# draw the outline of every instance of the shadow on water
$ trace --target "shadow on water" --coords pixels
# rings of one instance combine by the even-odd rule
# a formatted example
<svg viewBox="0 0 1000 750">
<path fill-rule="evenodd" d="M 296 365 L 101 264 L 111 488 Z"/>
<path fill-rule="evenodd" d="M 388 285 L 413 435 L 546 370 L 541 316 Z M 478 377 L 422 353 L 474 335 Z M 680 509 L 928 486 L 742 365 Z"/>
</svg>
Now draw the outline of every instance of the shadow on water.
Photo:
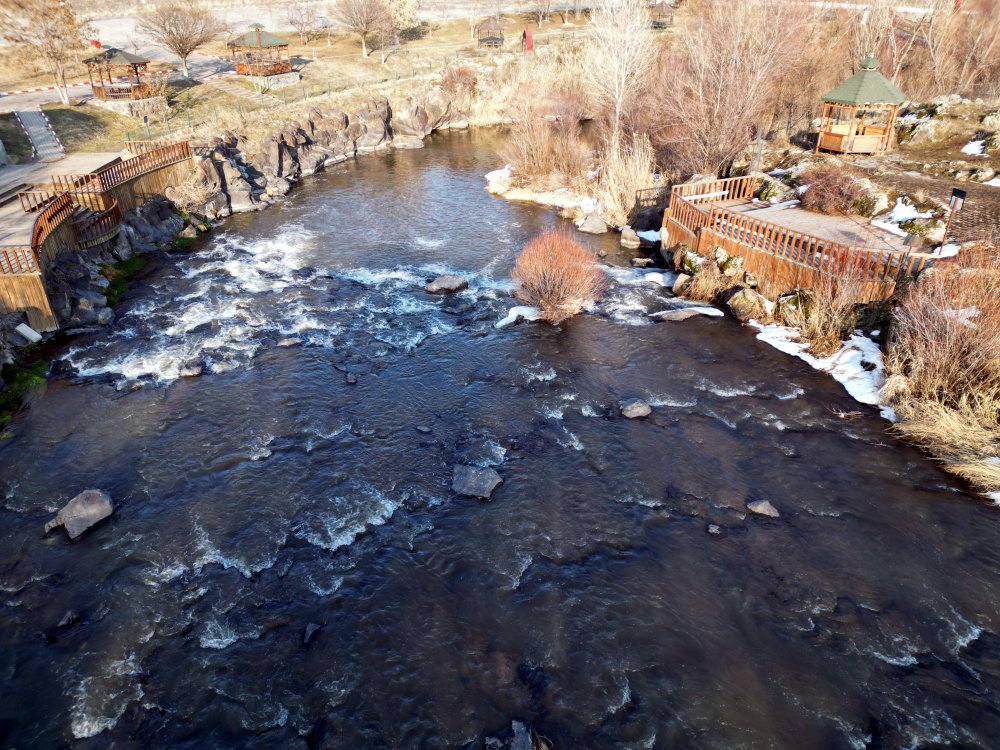
<svg viewBox="0 0 1000 750">
<path fill-rule="evenodd" d="M 916 452 L 894 442 L 874 413 L 843 422 L 831 410 L 857 408 L 835 382 L 758 342 L 728 318 L 651 324 L 645 314 L 666 304 L 660 286 L 616 281 L 596 310 L 556 329 L 535 325 L 494 328 L 511 305 L 507 279 L 516 251 L 534 232 L 559 220 L 546 211 L 491 198 L 481 176 L 496 166 L 488 132 L 434 138 L 429 148 L 349 163 L 308 181 L 270 212 L 231 219 L 204 247 L 160 260 L 124 302 L 112 336 L 70 340 L 59 355 L 77 376 L 54 378 L 12 422 L 15 438 L 0 444 L 0 601 L 0 738 L 10 747 L 472 747 L 521 719 L 562 748 L 917 747 L 944 744 L 986 748 L 1000 732 L 996 696 L 999 663 L 997 516 Z M 106 488 L 117 502 L 113 518 L 75 543 L 40 534 L 49 515 L 87 486 Z M 495 466 L 505 480 L 489 503 L 457 497 L 449 489 L 455 463 Z M 431 297 L 419 287 L 444 270 L 463 274 L 471 287 L 454 298 Z M 648 420 L 618 417 L 617 401 L 631 395 L 655 404 Z M 745 503 L 767 498 L 782 512 L 779 520 L 746 515 Z M 201 378 L 177 377 L 191 359 L 206 369 Z M 616 257 L 613 237 L 595 241 Z"/>
</svg>

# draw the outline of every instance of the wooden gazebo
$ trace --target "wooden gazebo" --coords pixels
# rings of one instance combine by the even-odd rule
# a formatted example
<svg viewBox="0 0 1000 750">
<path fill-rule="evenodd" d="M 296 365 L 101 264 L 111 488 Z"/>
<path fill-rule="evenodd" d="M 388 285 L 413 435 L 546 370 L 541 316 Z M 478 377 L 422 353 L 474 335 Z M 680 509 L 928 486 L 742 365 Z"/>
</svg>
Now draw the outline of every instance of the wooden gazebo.
<svg viewBox="0 0 1000 750">
<path fill-rule="evenodd" d="M 476 34 L 479 47 L 502 47 L 504 42 L 504 32 L 502 26 L 496 17 L 491 17 L 476 27 Z"/>
<path fill-rule="evenodd" d="M 816 152 L 822 150 L 845 154 L 882 154 L 891 146 L 894 124 L 899 107 L 905 100 L 905 95 L 879 72 L 879 62 L 870 55 L 861 61 L 860 70 L 823 97 L 824 106 L 817 141 Z"/>
<path fill-rule="evenodd" d="M 674 9 L 672 4 L 662 0 L 649 8 L 651 19 L 653 29 L 664 29 L 668 28 L 673 24 L 674 14 Z"/>
<path fill-rule="evenodd" d="M 237 74 L 251 76 L 270 76 L 292 72 L 292 65 L 288 50 L 289 42 L 266 31 L 261 24 L 252 24 L 247 33 L 227 43 L 232 55 Z"/>
<path fill-rule="evenodd" d="M 152 89 L 143 78 L 147 73 L 147 67 L 150 61 L 116 48 L 107 48 L 98 54 L 83 60 L 87 67 L 92 90 L 94 97 L 102 101 L 123 101 L 144 99 L 152 96 Z"/>
</svg>

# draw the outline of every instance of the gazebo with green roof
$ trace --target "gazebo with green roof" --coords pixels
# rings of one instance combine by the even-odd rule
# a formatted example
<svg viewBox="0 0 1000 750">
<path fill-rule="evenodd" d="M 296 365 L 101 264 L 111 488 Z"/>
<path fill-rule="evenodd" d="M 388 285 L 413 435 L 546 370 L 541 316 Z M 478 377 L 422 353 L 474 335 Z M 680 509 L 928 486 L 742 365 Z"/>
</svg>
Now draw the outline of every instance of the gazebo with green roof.
<svg viewBox="0 0 1000 750">
<path fill-rule="evenodd" d="M 899 107 L 905 100 L 904 94 L 879 72 L 879 62 L 870 55 L 861 61 L 860 70 L 823 96 L 824 105 L 817 141 L 816 152 L 821 150 L 845 154 L 883 154 L 891 145 L 894 124 Z"/>
<path fill-rule="evenodd" d="M 292 64 L 288 52 L 289 42 L 266 31 L 261 24 L 252 24 L 249 32 L 227 43 L 233 57 L 236 73 L 240 75 L 255 76 L 271 76 L 292 72 Z"/>
</svg>

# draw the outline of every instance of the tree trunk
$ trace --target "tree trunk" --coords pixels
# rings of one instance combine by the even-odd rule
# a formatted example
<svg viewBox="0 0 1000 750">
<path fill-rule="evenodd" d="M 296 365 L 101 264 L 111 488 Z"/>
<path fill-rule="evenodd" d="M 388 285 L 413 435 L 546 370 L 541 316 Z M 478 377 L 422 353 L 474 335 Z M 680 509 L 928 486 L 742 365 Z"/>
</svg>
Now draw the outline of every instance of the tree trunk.
<svg viewBox="0 0 1000 750">
<path fill-rule="evenodd" d="M 187 56 L 182 56 L 181 60 L 183 75 L 185 79 L 189 79 L 189 70 L 188 65 Z"/>
<path fill-rule="evenodd" d="M 368 58 L 368 52 L 366 42 L 366 38 L 363 34 L 361 37 L 362 45 L 362 54 L 363 58 Z"/>
<path fill-rule="evenodd" d="M 68 105 L 69 101 L 68 92 L 65 80 L 65 72 L 63 66 L 57 62 L 54 71 L 54 75 L 57 93 L 58 93 L 60 100 L 63 105 Z"/>
</svg>

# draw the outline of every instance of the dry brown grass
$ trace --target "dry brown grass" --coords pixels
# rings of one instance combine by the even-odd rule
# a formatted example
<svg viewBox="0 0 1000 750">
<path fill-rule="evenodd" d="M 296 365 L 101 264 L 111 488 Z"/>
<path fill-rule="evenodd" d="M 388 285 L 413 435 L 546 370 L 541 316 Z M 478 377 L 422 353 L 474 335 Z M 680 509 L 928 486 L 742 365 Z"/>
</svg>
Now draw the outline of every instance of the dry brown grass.
<svg viewBox="0 0 1000 750">
<path fill-rule="evenodd" d="M 634 206 L 637 191 L 653 186 L 654 153 L 648 137 L 642 134 L 616 142 L 612 138 L 601 154 L 599 179 L 601 203 L 605 220 L 611 225 L 620 226 L 629 223 Z"/>
<path fill-rule="evenodd" d="M 712 303 L 719 302 L 722 294 L 736 284 L 734 279 L 723 275 L 715 262 L 705 259 L 684 291 L 684 296 L 692 299 Z"/>
<path fill-rule="evenodd" d="M 858 321 L 858 303 L 862 286 L 856 276 L 849 272 L 842 276 L 822 275 L 807 295 L 803 295 L 803 301 L 787 324 L 799 326 L 801 338 L 809 343 L 809 353 L 817 357 L 827 357 L 838 351 L 843 341 L 854 329 Z"/>
<path fill-rule="evenodd" d="M 597 265 L 595 253 L 576 241 L 568 232 L 560 230 L 547 230 L 529 241 L 517 258 L 512 275 L 517 298 L 538 308 L 546 321 L 557 324 L 579 313 L 585 305 L 597 299 L 606 286 L 606 277 Z"/>
<path fill-rule="evenodd" d="M 1000 409 L 1000 257 L 995 246 L 962 251 L 954 263 L 941 264 L 911 287 L 895 311 L 893 332 L 886 359 L 888 378 L 882 393 L 900 416 L 896 428 L 901 435 L 940 459 L 947 469 L 963 477 L 985 492 L 1000 490 Z"/>
<path fill-rule="evenodd" d="M 532 100 L 523 100 L 510 107 L 509 114 L 511 120 L 501 154 L 502 158 L 513 167 L 514 175 L 521 183 L 544 189 L 577 186 L 583 179 L 592 159 L 589 147 L 581 138 L 579 122 L 571 119 L 551 119 L 545 113 L 545 104 Z"/>
</svg>

